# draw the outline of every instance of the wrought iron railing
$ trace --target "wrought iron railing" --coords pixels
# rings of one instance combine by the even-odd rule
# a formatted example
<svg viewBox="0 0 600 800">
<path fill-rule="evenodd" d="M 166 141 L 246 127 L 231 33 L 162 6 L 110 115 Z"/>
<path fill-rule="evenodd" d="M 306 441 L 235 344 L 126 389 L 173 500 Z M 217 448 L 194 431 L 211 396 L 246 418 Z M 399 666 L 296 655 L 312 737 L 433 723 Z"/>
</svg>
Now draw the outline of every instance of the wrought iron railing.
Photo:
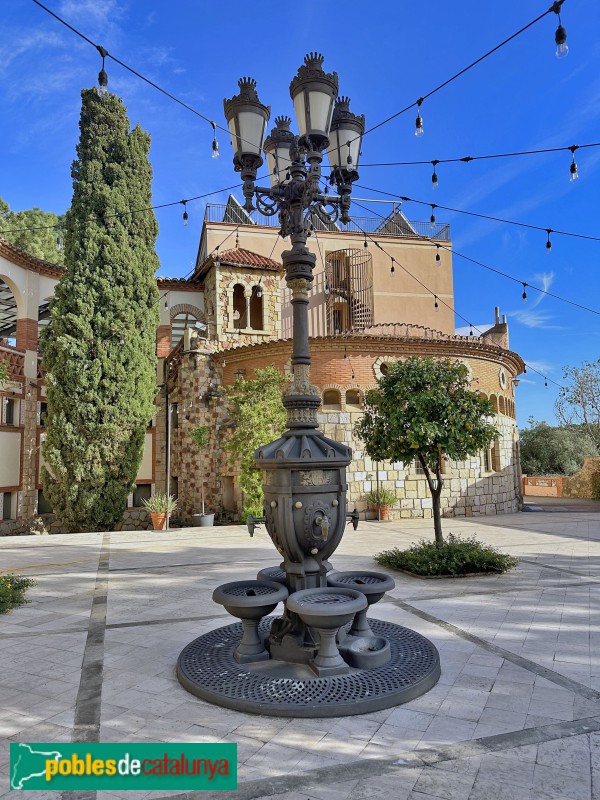
<svg viewBox="0 0 600 800">
<path fill-rule="evenodd" d="M 444 241 L 450 241 L 450 229 L 449 224 L 441 222 L 409 221 L 396 211 L 383 219 L 381 215 L 371 217 L 367 216 L 361 217 L 355 216 L 346 226 L 339 222 L 325 225 L 315 214 L 311 215 L 311 220 L 314 226 L 318 231 L 345 232 L 352 232 L 360 235 L 364 233 L 379 237 L 422 238 Z M 277 216 L 267 216 L 256 211 L 249 214 L 240 206 L 231 204 L 206 204 L 204 222 L 221 223 L 259 225 L 278 227 L 279 223 Z"/>
</svg>

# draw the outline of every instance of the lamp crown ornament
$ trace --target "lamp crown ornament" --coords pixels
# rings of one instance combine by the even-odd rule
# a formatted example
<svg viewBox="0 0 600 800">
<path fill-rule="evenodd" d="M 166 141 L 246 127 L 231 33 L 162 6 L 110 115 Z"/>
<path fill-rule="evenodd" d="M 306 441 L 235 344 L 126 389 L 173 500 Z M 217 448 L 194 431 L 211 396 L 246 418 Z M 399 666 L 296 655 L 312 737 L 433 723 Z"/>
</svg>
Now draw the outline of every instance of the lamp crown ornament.
<svg viewBox="0 0 600 800">
<path fill-rule="evenodd" d="M 240 90 L 239 98 L 258 101 L 258 95 L 256 89 L 257 83 L 255 79 L 250 77 L 243 77 L 238 80 L 238 86 Z"/>
</svg>

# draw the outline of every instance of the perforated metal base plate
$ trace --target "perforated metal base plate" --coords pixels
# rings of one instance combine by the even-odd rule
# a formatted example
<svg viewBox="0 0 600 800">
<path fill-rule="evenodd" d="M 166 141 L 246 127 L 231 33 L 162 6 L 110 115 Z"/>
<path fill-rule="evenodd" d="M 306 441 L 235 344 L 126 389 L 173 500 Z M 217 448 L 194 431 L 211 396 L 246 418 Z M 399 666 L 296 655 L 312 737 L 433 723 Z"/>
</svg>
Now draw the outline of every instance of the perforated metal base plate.
<svg viewBox="0 0 600 800">
<path fill-rule="evenodd" d="M 439 652 L 428 639 L 409 629 L 384 621 L 368 619 L 374 634 L 390 640 L 391 660 L 384 666 L 372 670 L 352 669 L 347 675 L 317 678 L 306 667 L 279 661 L 263 662 L 259 664 L 238 664 L 233 657 L 233 651 L 242 636 L 242 627 L 239 623 L 219 628 L 192 641 L 180 654 L 177 665 L 177 675 L 180 682 L 188 691 L 206 701 L 239 711 L 275 716 L 315 718 L 362 714 L 395 706 L 409 701 L 425 693 L 437 683 L 440 675 Z M 268 634 L 273 617 L 262 619 L 259 630 L 264 637 Z"/>
</svg>

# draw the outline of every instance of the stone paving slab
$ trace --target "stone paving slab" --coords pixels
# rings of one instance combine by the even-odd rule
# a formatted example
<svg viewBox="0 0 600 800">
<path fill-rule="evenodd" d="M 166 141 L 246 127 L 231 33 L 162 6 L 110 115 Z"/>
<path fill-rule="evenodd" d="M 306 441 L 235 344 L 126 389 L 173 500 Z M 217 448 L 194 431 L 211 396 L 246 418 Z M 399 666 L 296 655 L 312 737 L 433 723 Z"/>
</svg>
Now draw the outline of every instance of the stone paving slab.
<svg viewBox="0 0 600 800">
<path fill-rule="evenodd" d="M 240 788 L 229 796 L 237 798 L 336 800 L 371 798 L 445 798 L 449 800 L 489 798 L 597 798 L 591 787 L 600 785 L 600 683 L 598 609 L 600 594 L 600 512 L 553 514 L 534 512 L 468 521 L 445 520 L 445 531 L 477 536 L 523 558 L 518 568 L 507 575 L 430 582 L 395 573 L 397 588 L 375 607 L 377 617 L 411 627 L 433 640 L 440 652 L 443 675 L 428 694 L 397 708 L 349 718 L 298 720 L 252 716 L 210 705 L 186 693 L 175 679 L 174 664 L 181 649 L 193 638 L 231 620 L 222 608 L 210 602 L 214 587 L 226 581 L 254 577 L 258 570 L 281 560 L 263 529 L 251 541 L 242 527 L 41 537 L 0 540 L 1 570 L 36 576 L 39 585 L 29 594 L 33 602 L 0 619 L 0 798 L 8 791 L 8 746 L 11 741 L 34 741 L 237 742 Z M 374 568 L 373 553 L 431 536 L 430 522 L 417 520 L 391 524 L 361 523 L 358 532 L 349 530 L 333 560 L 336 569 Z M 58 792 L 23 792 L 22 798 L 58 797 Z M 126 792 L 124 798 L 159 796 L 158 792 Z M 202 792 L 197 799 L 206 800 L 216 793 Z M 119 794 L 97 793 L 112 799 Z"/>
</svg>

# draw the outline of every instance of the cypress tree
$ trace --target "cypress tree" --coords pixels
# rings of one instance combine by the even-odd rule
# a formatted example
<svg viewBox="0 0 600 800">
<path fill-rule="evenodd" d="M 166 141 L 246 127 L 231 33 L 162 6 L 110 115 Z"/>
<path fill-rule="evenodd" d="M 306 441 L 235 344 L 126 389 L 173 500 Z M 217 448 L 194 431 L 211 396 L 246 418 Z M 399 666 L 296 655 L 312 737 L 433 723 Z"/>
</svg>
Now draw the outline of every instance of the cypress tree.
<svg viewBox="0 0 600 800">
<path fill-rule="evenodd" d="M 120 521 L 141 462 L 146 427 L 155 412 L 156 376 L 155 336 L 158 323 L 158 292 L 154 275 L 159 263 L 154 249 L 158 228 L 153 211 L 138 211 L 150 207 L 152 169 L 148 160 L 150 137 L 138 126 L 131 131 L 123 101 L 111 94 L 101 99 L 93 89 L 83 91 L 77 158 L 72 165 L 73 201 L 65 222 L 65 273 L 58 285 L 52 305 L 51 324 L 41 343 L 48 396 L 44 456 L 48 468 L 42 471 L 43 490 L 59 520 L 72 531 L 110 530 Z"/>
</svg>

